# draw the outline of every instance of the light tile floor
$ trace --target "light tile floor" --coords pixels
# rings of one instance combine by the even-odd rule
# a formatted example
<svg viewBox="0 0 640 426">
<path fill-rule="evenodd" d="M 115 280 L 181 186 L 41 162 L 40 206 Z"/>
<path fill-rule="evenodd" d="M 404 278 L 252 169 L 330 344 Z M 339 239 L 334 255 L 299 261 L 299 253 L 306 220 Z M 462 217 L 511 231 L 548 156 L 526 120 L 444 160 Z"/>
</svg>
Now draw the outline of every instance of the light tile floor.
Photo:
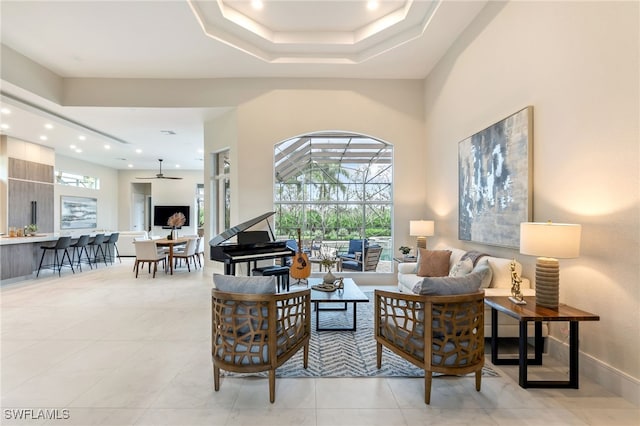
<svg viewBox="0 0 640 426">
<path fill-rule="evenodd" d="M 582 425 L 640 425 L 640 409 L 582 376 L 580 390 L 524 390 L 517 385 L 517 367 L 496 367 L 502 377 L 483 379 L 481 393 L 476 392 L 472 380 L 448 377 L 434 379 L 431 406 L 423 404 L 423 380 L 406 378 L 363 378 L 277 379 L 275 404 L 268 403 L 268 385 L 266 379 L 246 378 L 223 378 L 220 392 L 214 393 L 209 349 L 211 272 L 178 270 L 173 277 L 160 272 L 154 280 L 146 271 L 136 280 L 132 271 L 133 259 L 124 259 L 123 263 L 74 274 L 67 269 L 60 278 L 48 271 L 38 279 L 2 287 L 0 294 L 1 320 L 1 349 L 0 353 L 2 424 L 93 425 L 385 425 L 469 424 Z M 32 419 L 43 414 L 41 408 L 66 419 Z M 28 420 L 14 419 L 19 414 L 24 415 L 33 409 Z"/>
</svg>

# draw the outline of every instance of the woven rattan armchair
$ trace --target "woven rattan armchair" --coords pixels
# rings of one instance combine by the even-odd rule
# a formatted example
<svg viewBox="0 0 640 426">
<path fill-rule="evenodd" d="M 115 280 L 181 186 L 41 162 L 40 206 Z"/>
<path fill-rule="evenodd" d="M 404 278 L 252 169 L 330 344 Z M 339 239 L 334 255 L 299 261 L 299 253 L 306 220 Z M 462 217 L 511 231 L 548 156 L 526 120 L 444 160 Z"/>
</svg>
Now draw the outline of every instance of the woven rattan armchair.
<svg viewBox="0 0 640 426">
<path fill-rule="evenodd" d="M 376 290 L 374 295 L 375 305 L 374 318 L 375 336 L 377 343 L 377 368 L 381 368 L 383 346 L 425 371 L 425 403 L 430 404 L 432 373 L 441 373 L 451 375 L 465 375 L 475 371 L 475 389 L 480 392 L 482 369 L 484 362 L 484 292 L 449 296 L 431 296 Z"/>
<path fill-rule="evenodd" d="M 245 294 L 224 292 L 213 289 L 212 294 L 212 355 L 215 392 L 220 389 L 220 369 L 233 372 L 247 373 L 269 371 L 269 395 L 271 404 L 275 401 L 275 370 L 303 347 L 303 367 L 307 369 L 311 327 L 310 322 L 310 289 L 280 294 Z"/>
</svg>

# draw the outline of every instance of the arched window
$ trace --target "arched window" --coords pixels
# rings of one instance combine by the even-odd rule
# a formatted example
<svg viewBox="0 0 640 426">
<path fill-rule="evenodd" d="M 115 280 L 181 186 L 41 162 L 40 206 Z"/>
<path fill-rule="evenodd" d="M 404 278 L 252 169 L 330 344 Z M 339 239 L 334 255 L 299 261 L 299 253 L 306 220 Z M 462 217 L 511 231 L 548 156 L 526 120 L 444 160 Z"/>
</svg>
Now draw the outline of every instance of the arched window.
<svg viewBox="0 0 640 426">
<path fill-rule="evenodd" d="M 275 225 L 277 235 L 283 238 L 296 238 L 298 227 L 302 230 L 305 248 L 317 250 L 321 244 L 325 250 L 336 255 L 346 253 L 355 246 L 354 240 L 364 241 L 365 248 L 372 245 L 383 247 L 382 259 L 390 260 L 391 225 L 392 221 L 392 161 L 393 149 L 390 144 L 364 135 L 345 133 L 328 133 L 324 132 L 296 137 L 275 145 L 274 169 L 275 177 L 274 200 L 277 215 Z"/>
</svg>

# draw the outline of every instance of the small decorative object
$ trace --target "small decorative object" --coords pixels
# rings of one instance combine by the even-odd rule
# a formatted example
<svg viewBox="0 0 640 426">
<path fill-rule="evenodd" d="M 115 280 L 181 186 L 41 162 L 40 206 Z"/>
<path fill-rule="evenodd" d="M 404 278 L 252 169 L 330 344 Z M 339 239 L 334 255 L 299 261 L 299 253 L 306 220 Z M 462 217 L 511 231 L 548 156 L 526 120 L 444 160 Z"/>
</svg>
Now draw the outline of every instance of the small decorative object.
<svg viewBox="0 0 640 426">
<path fill-rule="evenodd" d="M 510 262 L 511 280 L 512 284 L 511 293 L 513 295 L 508 298 L 514 303 L 519 304 L 526 304 L 526 303 L 520 290 L 520 286 L 522 279 L 518 275 L 516 271 L 516 260 L 514 259 Z"/>
<path fill-rule="evenodd" d="M 323 282 L 326 284 L 332 284 L 336 279 L 336 278 L 332 273 L 330 269 L 329 269 L 325 275 L 323 277 Z"/>
<path fill-rule="evenodd" d="M 405 246 L 401 246 L 399 249 L 400 252 L 405 256 L 409 254 L 411 249 L 409 247 Z"/>
<path fill-rule="evenodd" d="M 35 236 L 38 229 L 38 228 L 36 224 L 30 224 L 25 227 L 25 234 L 29 235 L 30 236 Z"/>
<path fill-rule="evenodd" d="M 186 218 L 184 214 L 180 212 L 177 212 L 168 218 L 167 222 L 168 226 L 172 227 L 171 235 L 167 237 L 170 240 L 177 239 L 177 228 L 181 227 L 186 223 Z"/>
<path fill-rule="evenodd" d="M 338 290 L 342 290 L 344 289 L 344 285 L 343 280 L 345 279 L 341 277 L 332 282 L 323 282 L 322 284 L 314 285 L 313 284 L 312 289 L 319 290 L 319 291 L 332 292 Z"/>
</svg>

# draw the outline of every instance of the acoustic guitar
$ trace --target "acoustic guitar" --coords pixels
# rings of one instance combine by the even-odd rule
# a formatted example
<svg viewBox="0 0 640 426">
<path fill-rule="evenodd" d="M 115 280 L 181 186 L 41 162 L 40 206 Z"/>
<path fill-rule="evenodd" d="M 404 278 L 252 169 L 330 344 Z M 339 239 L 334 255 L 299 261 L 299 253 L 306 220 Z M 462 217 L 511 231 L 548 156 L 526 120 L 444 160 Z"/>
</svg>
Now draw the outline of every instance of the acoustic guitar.
<svg viewBox="0 0 640 426">
<path fill-rule="evenodd" d="M 302 252 L 301 237 L 301 231 L 298 227 L 298 250 L 295 256 L 294 256 L 292 264 L 290 268 L 290 276 L 295 279 L 299 280 L 303 280 L 309 277 L 311 273 L 311 265 L 308 258 L 307 254 Z"/>
</svg>

